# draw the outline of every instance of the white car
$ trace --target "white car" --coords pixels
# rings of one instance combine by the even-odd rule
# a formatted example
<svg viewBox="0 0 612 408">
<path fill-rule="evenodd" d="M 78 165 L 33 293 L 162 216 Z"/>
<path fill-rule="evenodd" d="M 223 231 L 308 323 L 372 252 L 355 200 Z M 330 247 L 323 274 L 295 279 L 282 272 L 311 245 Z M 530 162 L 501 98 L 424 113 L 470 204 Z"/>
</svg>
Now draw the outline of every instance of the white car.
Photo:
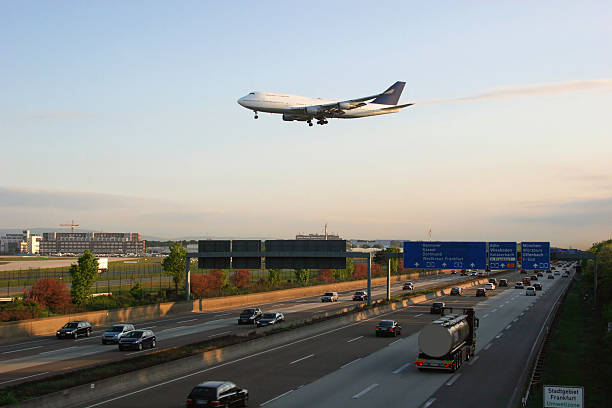
<svg viewBox="0 0 612 408">
<path fill-rule="evenodd" d="M 535 287 L 531 286 L 528 286 L 526 289 L 526 296 L 536 296 L 536 291 Z"/>
<path fill-rule="evenodd" d="M 337 292 L 326 292 L 325 294 L 321 296 L 321 301 L 324 302 L 332 302 L 340 300 Z"/>
<path fill-rule="evenodd" d="M 486 283 L 485 285 L 485 289 L 488 290 L 495 290 L 496 288 L 496 286 L 492 283 Z"/>
</svg>

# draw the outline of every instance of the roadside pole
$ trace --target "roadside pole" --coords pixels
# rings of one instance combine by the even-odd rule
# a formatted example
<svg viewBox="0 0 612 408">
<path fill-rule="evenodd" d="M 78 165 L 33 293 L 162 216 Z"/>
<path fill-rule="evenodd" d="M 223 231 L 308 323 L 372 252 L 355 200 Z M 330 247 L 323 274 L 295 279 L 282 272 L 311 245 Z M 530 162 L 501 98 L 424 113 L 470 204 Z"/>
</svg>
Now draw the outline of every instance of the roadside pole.
<svg viewBox="0 0 612 408">
<path fill-rule="evenodd" d="M 371 253 L 368 253 L 367 273 L 368 274 L 367 291 L 367 304 L 371 306 Z"/>
<path fill-rule="evenodd" d="M 390 301 L 391 293 L 391 258 L 387 254 L 388 259 L 387 260 L 387 276 L 386 295 L 386 299 Z"/>
<path fill-rule="evenodd" d="M 186 259 L 186 269 L 185 286 L 186 296 L 185 300 L 188 301 L 190 300 L 190 260 L 191 258 L 187 256 Z"/>
</svg>

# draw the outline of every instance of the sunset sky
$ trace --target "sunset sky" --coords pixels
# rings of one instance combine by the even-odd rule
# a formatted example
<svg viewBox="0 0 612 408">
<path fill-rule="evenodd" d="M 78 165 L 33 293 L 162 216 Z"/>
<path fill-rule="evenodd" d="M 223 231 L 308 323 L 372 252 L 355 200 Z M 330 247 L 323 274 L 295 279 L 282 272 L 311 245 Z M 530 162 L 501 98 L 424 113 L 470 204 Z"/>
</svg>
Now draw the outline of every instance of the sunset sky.
<svg viewBox="0 0 612 408">
<path fill-rule="evenodd" d="M 0 228 L 54 227 L 73 219 L 87 230 L 132 231 L 164 238 L 208 236 L 293 238 L 297 232 L 321 232 L 324 224 L 345 238 L 427 240 L 430 227 L 435 240 L 548 241 L 557 246 L 583 248 L 612 234 L 612 2 L 503 2 L 268 2 L 246 3 L 186 1 L 177 2 L 149 1 L 123 2 L 33 1 L 0 3 L 0 173 Z M 407 82 L 399 103 L 416 102 L 397 114 L 353 120 L 331 120 L 325 127 L 282 121 L 280 115 L 260 114 L 258 121 L 235 101 L 253 90 L 272 91 L 316 97 L 347 99 L 379 93 L 398 80 Z"/>
</svg>

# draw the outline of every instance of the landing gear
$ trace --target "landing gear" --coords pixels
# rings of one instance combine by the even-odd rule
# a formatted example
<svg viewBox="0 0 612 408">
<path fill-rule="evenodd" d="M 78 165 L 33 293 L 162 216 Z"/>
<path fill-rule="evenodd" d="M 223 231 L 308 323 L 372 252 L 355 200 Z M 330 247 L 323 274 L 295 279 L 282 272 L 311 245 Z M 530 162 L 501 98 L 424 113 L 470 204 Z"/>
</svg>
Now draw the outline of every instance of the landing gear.
<svg viewBox="0 0 612 408">
<path fill-rule="evenodd" d="M 254 111 L 254 119 L 258 119 L 258 115 L 257 111 Z"/>
<path fill-rule="evenodd" d="M 310 127 L 314 125 L 313 124 L 311 120 L 307 120 L 307 122 Z"/>
<path fill-rule="evenodd" d="M 319 119 L 317 122 L 317 124 L 322 125 L 328 124 L 328 121 L 327 120 L 323 118 L 324 119 Z"/>
</svg>

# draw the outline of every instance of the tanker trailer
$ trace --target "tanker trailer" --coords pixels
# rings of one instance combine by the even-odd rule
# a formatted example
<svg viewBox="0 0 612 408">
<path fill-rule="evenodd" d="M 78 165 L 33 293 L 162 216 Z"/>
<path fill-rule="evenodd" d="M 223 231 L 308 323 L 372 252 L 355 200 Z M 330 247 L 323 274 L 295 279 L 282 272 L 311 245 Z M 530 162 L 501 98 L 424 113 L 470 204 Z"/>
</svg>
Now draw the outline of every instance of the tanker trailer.
<svg viewBox="0 0 612 408">
<path fill-rule="evenodd" d="M 476 330 L 479 321 L 476 317 L 473 308 L 463 309 L 463 314 L 450 314 L 432 322 L 421 330 L 418 341 L 420 351 L 415 363 L 419 370 L 434 369 L 450 371 L 454 372 L 461 366 L 464 361 L 468 361 L 474 354 L 476 343 Z"/>
</svg>

